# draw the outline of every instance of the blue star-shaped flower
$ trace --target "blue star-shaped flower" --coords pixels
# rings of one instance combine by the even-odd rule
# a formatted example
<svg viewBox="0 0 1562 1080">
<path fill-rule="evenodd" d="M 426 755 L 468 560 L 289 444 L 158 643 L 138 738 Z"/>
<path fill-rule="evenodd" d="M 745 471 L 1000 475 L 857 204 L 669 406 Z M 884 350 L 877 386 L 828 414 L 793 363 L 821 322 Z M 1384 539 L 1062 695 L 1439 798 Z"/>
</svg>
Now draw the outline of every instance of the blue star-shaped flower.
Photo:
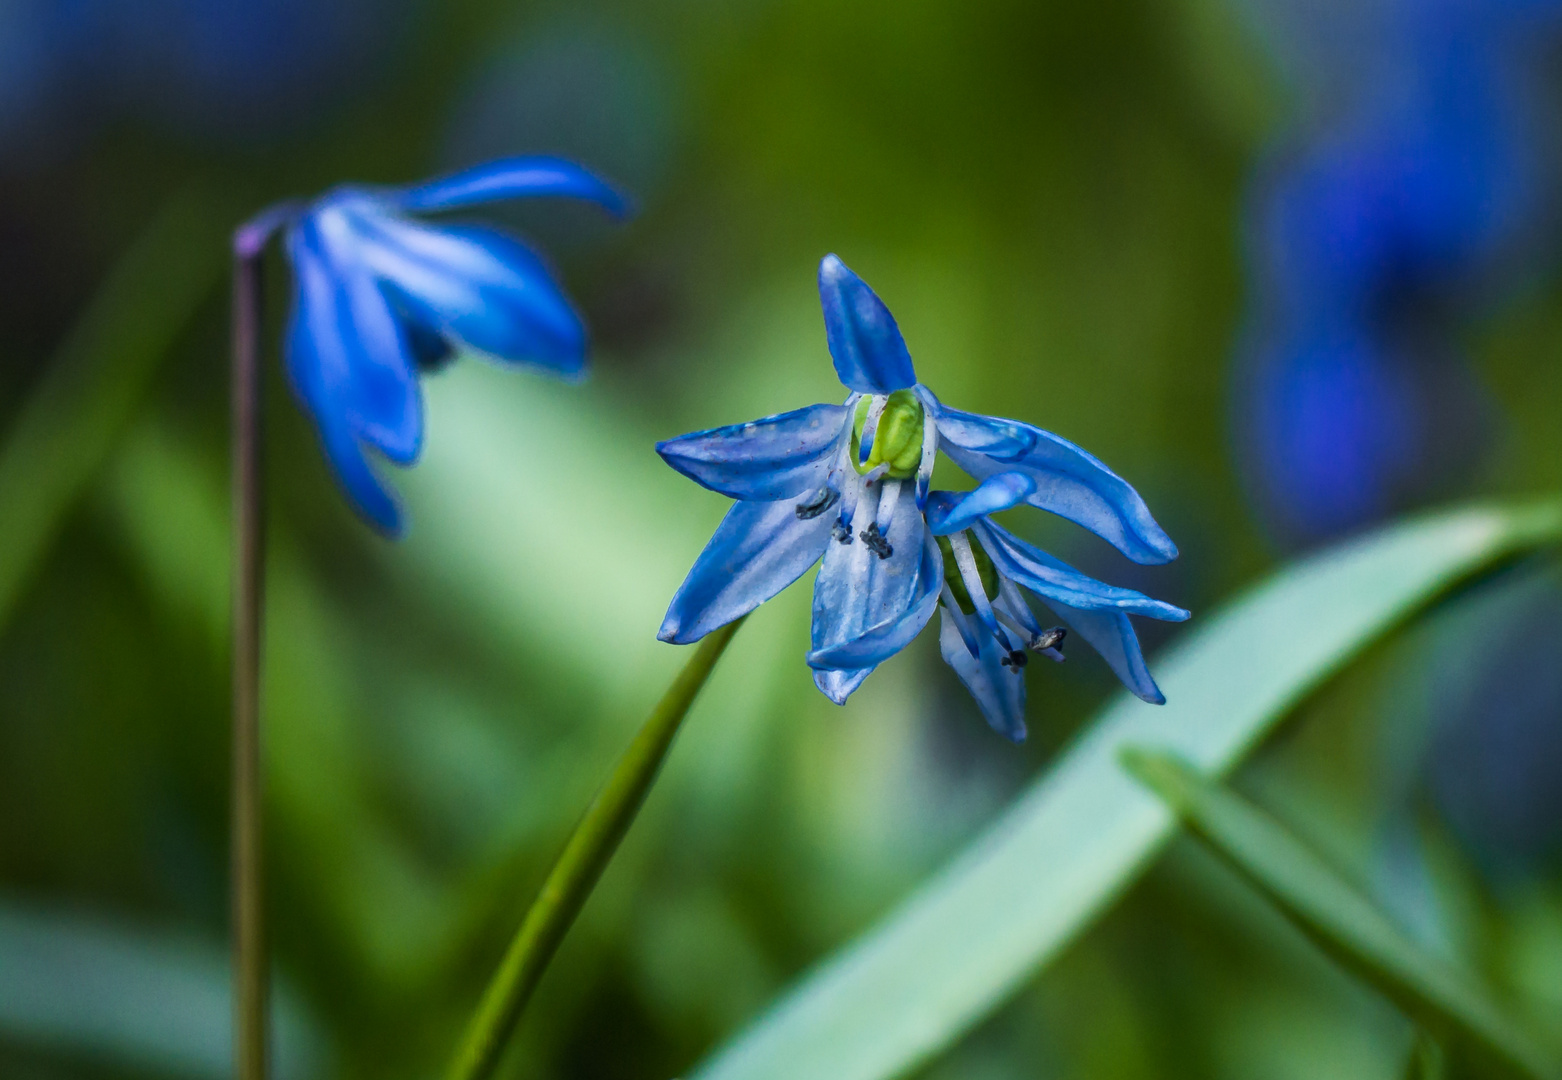
<svg viewBox="0 0 1562 1080">
<path fill-rule="evenodd" d="M 620 216 L 626 201 L 604 182 L 579 166 L 554 158 L 528 157 L 496 161 L 440 179 L 404 188 L 337 187 L 311 203 L 275 206 L 238 230 L 234 246 L 241 255 L 258 253 L 275 230 L 285 229 L 285 247 L 295 273 L 295 294 L 285 346 L 287 374 L 295 394 L 314 421 L 327 458 L 351 501 L 371 521 L 393 535 L 401 530 L 400 508 L 370 466 L 364 447 L 372 447 L 396 464 L 411 465 L 420 452 L 424 424 L 418 374 L 440 365 L 461 348 L 504 362 L 531 365 L 572 380 L 584 375 L 586 336 L 581 320 L 541 259 L 523 244 L 500 231 L 473 225 L 434 226 L 412 219 L 411 213 L 447 210 L 516 196 L 565 196 L 593 202 Z"/>
<path fill-rule="evenodd" d="M 924 517 L 935 456 L 939 449 L 979 481 L 1003 474 L 1025 488 L 1017 500 L 1061 515 L 1099 534 L 1136 562 L 1160 564 L 1178 553 L 1134 489 L 1093 457 L 1067 441 L 1027 424 L 948 409 L 917 381 L 906 345 L 890 312 L 867 285 L 832 254 L 820 263 L 819 284 L 829 346 L 838 375 L 851 392 L 843 405 L 821 404 L 739 425 L 686 435 L 657 445 L 664 461 L 703 485 L 737 500 L 675 595 L 658 636 L 667 642 L 688 643 L 753 610 L 824 559 L 815 587 L 810 661 L 820 690 L 841 704 L 877 666 L 916 636 L 943 595 L 944 560 Z"/>
</svg>

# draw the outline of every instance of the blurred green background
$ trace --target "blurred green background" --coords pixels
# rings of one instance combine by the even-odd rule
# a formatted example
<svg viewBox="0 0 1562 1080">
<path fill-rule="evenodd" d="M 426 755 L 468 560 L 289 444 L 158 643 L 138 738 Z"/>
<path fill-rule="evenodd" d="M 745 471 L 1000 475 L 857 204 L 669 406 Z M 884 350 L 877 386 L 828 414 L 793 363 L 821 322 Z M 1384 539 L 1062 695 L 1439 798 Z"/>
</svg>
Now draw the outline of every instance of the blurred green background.
<svg viewBox="0 0 1562 1080">
<path fill-rule="evenodd" d="M 7 99 L 0 148 L 0 420 L 8 445 L 1 504 L 0 649 L 0 1076 L 32 1079 L 226 1075 L 227 565 L 226 230 L 259 205 L 347 180 L 396 183 L 499 154 L 555 151 L 586 162 L 635 192 L 641 212 L 621 229 L 575 207 L 531 205 L 497 215 L 548 251 L 594 330 L 593 379 L 581 389 L 463 361 L 428 382 L 426 459 L 396 479 L 413 521 L 405 542 L 378 540 L 340 499 L 271 358 L 268 450 L 271 543 L 266 681 L 274 918 L 283 1078 L 432 1076 L 574 818 L 684 656 L 653 638 L 666 603 L 728 504 L 661 465 L 655 439 L 841 397 L 825 348 L 813 270 L 833 250 L 869 281 L 896 313 L 924 382 L 960 408 L 1022 418 L 1083 444 L 1136 485 L 1184 552 L 1170 567 L 1140 568 L 1071 526 L 1028 531 L 1084 571 L 1202 612 L 1282 559 L 1248 505 L 1230 437 L 1230 360 L 1245 308 L 1241 212 L 1253 163 L 1290 116 L 1286 88 L 1237 7 L 1222 0 L 1008 3 L 673 0 L 513 6 L 461 2 L 332 6 L 217 38 L 206 70 L 172 76 L 148 60 L 83 90 L 69 70 Z M 867 925 L 1001 808 L 1114 689 L 1109 670 L 1087 649 L 1030 674 L 1031 741 L 1018 749 L 990 732 L 926 635 L 837 709 L 813 689 L 804 654 L 811 575 L 751 618 L 690 719 L 664 778 L 539 992 L 506 1075 L 610 1080 L 678 1075 L 825 953 Z M 1560 583 L 1547 563 L 1523 563 L 1465 589 L 1311 701 L 1240 779 L 1443 951 L 1474 964 L 1545 1026 L 1562 1023 L 1562 865 L 1556 780 L 1522 808 L 1542 840 L 1514 846 L 1427 787 L 1466 714 L 1508 690 L 1553 733 L 1539 752 L 1510 731 L 1511 753 L 1556 764 Z M 1338 973 L 1201 851 L 1182 841 L 1100 926 L 925 1074 L 939 1078 L 1395 1076 L 1408 1031 L 1388 1006 Z M 1500 437 L 1461 491 L 1524 494 L 1562 485 L 1562 295 L 1540 275 L 1461 327 L 1501 418 Z M 288 288 L 279 259 L 273 269 L 273 342 Z M 147 8 L 146 22 L 194 15 L 191 1 Z M 1151 656 L 1176 628 L 1141 626 Z"/>
</svg>

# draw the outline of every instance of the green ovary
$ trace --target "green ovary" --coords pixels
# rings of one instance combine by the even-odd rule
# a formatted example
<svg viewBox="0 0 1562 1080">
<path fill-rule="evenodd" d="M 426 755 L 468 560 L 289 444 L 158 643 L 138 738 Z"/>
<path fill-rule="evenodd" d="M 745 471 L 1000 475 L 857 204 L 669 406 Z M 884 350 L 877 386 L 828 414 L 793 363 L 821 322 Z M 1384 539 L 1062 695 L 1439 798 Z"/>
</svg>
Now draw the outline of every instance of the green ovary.
<svg viewBox="0 0 1562 1080">
<path fill-rule="evenodd" d="M 925 417 L 924 408 L 911 389 L 903 389 L 890 394 L 878 422 L 869 458 L 864 464 L 859 462 L 861 438 L 872 399 L 864 398 L 857 404 L 851 446 L 851 460 L 858 473 L 865 474 L 882 463 L 888 462 L 888 477 L 901 480 L 915 476 L 921 462 Z"/>
</svg>

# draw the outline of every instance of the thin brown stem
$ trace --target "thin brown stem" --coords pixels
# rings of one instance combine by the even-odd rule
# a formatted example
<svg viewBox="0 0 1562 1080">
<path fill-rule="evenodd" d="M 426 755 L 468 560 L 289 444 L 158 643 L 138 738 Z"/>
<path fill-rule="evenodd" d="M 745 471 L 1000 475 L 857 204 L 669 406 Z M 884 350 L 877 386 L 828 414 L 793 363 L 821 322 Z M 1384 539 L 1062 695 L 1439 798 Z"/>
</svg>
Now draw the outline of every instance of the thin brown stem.
<svg viewBox="0 0 1562 1080">
<path fill-rule="evenodd" d="M 235 1077 L 239 1080 L 265 1080 L 269 1073 L 268 1008 L 269 980 L 264 910 L 262 743 L 260 723 L 260 658 L 263 618 L 264 534 L 261 450 L 262 393 L 260 355 L 262 286 L 260 254 L 240 253 L 234 260 L 231 391 L 232 400 L 233 626 L 233 695 L 232 890 Z"/>
</svg>

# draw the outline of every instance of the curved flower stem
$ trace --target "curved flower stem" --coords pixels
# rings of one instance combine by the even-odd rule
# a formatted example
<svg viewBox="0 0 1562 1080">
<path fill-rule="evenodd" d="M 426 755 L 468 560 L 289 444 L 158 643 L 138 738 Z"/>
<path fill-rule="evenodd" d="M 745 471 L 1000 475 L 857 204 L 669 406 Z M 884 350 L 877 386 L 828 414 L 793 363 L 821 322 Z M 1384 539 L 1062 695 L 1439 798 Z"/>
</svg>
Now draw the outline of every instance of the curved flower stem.
<svg viewBox="0 0 1562 1080">
<path fill-rule="evenodd" d="M 585 812 L 523 920 L 464 1035 L 446 1075 L 449 1080 L 484 1080 L 492 1074 L 509 1036 L 553 956 L 637 814 L 687 712 L 743 620 L 739 619 L 709 634 L 663 696 Z"/>
<path fill-rule="evenodd" d="M 260 655 L 263 620 L 264 533 L 261 452 L 261 383 L 260 350 L 262 283 L 260 254 L 240 252 L 235 255 L 232 320 L 232 447 L 233 577 L 232 888 L 235 1077 L 239 1080 L 264 1080 L 268 1074 L 268 973 L 264 911 L 263 839 L 260 710 Z"/>
</svg>

